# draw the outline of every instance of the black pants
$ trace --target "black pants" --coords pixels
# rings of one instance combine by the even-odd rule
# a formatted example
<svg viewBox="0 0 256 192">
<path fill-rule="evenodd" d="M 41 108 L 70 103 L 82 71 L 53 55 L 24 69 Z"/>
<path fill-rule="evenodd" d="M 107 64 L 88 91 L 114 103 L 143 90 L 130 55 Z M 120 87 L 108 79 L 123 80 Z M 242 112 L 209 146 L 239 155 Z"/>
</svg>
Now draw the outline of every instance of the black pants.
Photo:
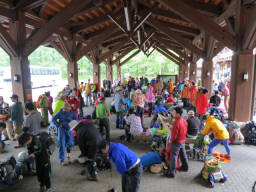
<svg viewBox="0 0 256 192">
<path fill-rule="evenodd" d="M 139 163 L 138 165 L 130 170 L 125 172 L 122 176 L 122 192 L 138 192 L 139 190 L 140 182 L 143 170 L 142 165 Z"/>
<path fill-rule="evenodd" d="M 142 120 L 142 118 L 144 114 L 144 108 L 137 106 L 136 107 L 136 115 L 140 117 Z"/>
<path fill-rule="evenodd" d="M 151 116 L 153 111 L 153 103 L 148 103 L 149 111 L 149 116 Z"/>
<path fill-rule="evenodd" d="M 47 163 L 43 164 L 38 160 L 36 160 L 36 169 L 38 180 L 40 184 L 40 186 L 46 186 L 47 189 L 51 188 L 51 166 L 50 161 Z"/>
<path fill-rule="evenodd" d="M 171 147 L 170 160 L 170 172 L 171 174 L 175 174 L 176 173 L 177 161 L 178 156 L 179 154 L 182 163 L 182 167 L 185 169 L 188 169 L 188 160 L 185 148 L 185 143 L 171 143 Z"/>
<path fill-rule="evenodd" d="M 107 118 L 103 118 L 105 119 L 100 119 L 99 126 L 101 135 L 102 133 L 103 135 L 103 130 L 105 127 L 106 135 L 106 140 L 109 141 L 110 141 L 110 134 L 109 123 L 109 119 Z"/>
<path fill-rule="evenodd" d="M 183 107 L 186 108 L 190 107 L 189 99 L 187 98 L 182 98 L 182 101 L 184 105 Z"/>
</svg>

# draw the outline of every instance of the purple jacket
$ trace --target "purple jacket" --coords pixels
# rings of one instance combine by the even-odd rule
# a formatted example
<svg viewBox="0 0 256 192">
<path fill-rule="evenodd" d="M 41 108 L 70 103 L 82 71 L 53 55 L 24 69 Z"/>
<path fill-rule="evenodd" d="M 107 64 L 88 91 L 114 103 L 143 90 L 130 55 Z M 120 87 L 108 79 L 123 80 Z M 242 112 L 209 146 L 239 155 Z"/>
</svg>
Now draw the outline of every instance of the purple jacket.
<svg viewBox="0 0 256 192">
<path fill-rule="evenodd" d="M 146 98 L 148 102 L 149 103 L 153 103 L 153 102 L 155 98 L 154 91 L 154 89 L 151 85 L 147 93 L 146 94 Z"/>
</svg>

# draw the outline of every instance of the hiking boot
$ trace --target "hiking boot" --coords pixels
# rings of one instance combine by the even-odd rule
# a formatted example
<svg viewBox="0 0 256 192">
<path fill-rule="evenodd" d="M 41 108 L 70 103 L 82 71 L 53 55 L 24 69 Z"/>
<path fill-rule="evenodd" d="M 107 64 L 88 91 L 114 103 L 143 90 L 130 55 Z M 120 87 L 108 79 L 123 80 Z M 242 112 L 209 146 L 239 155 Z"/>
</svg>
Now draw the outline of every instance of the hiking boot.
<svg viewBox="0 0 256 192">
<path fill-rule="evenodd" d="M 178 171 L 183 172 L 188 172 L 188 168 L 182 167 L 181 166 L 178 170 Z"/>
<path fill-rule="evenodd" d="M 87 180 L 92 181 L 98 181 L 98 179 L 97 175 L 88 175 Z"/>
<path fill-rule="evenodd" d="M 223 158 L 229 159 L 227 160 L 231 160 L 231 156 L 227 154 L 223 156 L 225 157 Z"/>
<path fill-rule="evenodd" d="M 175 178 L 175 174 L 171 173 L 169 173 L 165 175 L 167 178 Z"/>
<path fill-rule="evenodd" d="M 55 190 L 51 188 L 49 188 L 44 192 L 55 192 Z"/>
<path fill-rule="evenodd" d="M 45 186 L 40 186 L 40 188 L 39 192 L 45 192 Z"/>
</svg>

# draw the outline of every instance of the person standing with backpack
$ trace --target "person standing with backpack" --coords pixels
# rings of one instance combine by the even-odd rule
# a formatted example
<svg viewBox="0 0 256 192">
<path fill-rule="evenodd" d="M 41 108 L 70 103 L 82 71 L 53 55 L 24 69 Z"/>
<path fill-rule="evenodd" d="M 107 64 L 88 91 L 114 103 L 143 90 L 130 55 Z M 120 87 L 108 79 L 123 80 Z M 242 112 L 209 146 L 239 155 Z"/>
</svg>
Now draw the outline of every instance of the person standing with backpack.
<svg viewBox="0 0 256 192">
<path fill-rule="evenodd" d="M 90 79 L 88 79 L 88 81 L 85 87 L 85 94 L 86 102 L 86 106 L 88 106 L 92 104 L 91 97 L 91 88 Z"/>
<path fill-rule="evenodd" d="M 18 139 L 19 144 L 22 146 L 27 145 L 28 153 L 29 153 L 29 157 L 33 159 L 34 158 L 36 162 L 36 169 L 38 180 L 40 184 L 40 192 L 54 192 L 53 188 L 52 190 L 51 171 L 50 154 L 48 151 L 47 147 L 44 143 L 43 144 L 41 138 L 40 140 L 41 134 L 39 137 L 31 135 L 28 133 L 23 133 Z"/>
<path fill-rule="evenodd" d="M 46 95 L 44 94 L 43 94 L 39 102 L 40 110 L 41 108 L 42 122 L 43 126 L 46 127 L 49 125 L 48 118 L 48 108 L 49 104 L 48 103 L 48 99 Z"/>
<path fill-rule="evenodd" d="M 58 153 L 58 157 L 60 162 L 62 166 L 66 166 L 67 164 L 65 161 L 65 150 L 67 151 L 67 155 L 68 163 L 71 163 L 71 156 L 70 158 L 71 147 L 74 146 L 73 137 L 72 133 L 70 129 L 69 123 L 73 120 L 78 120 L 78 119 L 74 112 L 71 111 L 71 107 L 70 104 L 66 103 L 65 103 L 62 109 L 54 116 L 53 115 L 52 121 L 58 128 L 58 140 L 60 144 Z"/>
</svg>

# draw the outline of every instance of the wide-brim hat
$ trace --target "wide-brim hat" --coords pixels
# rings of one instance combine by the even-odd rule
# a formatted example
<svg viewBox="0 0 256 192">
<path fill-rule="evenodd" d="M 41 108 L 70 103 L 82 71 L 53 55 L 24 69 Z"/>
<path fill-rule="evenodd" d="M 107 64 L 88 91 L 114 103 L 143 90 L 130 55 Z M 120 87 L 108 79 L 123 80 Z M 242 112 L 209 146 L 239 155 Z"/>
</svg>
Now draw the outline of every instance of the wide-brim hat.
<svg viewBox="0 0 256 192">
<path fill-rule="evenodd" d="M 122 87 L 118 87 L 117 86 L 116 91 L 119 92 L 123 91 L 123 88 Z"/>
<path fill-rule="evenodd" d="M 141 94 L 143 92 L 139 89 L 138 89 L 134 92 L 137 94 Z"/>
<path fill-rule="evenodd" d="M 79 123 L 78 121 L 74 120 L 72 120 L 69 124 L 71 130 L 75 129 Z"/>
<path fill-rule="evenodd" d="M 71 110 L 71 107 L 69 103 L 65 102 L 63 106 L 63 109 Z"/>
</svg>

